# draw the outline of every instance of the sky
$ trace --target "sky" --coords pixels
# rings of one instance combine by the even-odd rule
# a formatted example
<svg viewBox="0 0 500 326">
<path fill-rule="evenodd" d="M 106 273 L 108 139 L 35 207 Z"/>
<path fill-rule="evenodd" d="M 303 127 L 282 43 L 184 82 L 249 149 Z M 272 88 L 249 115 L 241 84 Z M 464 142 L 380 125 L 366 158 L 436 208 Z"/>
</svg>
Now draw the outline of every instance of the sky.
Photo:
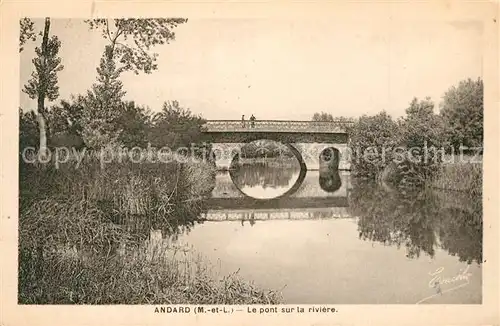
<svg viewBox="0 0 500 326">
<path fill-rule="evenodd" d="M 131 71 L 122 75 L 127 99 L 148 107 L 153 111 L 160 111 L 164 101 L 178 100 L 182 106 L 207 119 L 240 119 L 242 114 L 255 115 L 257 119 L 296 120 L 310 120 L 315 112 L 325 111 L 335 116 L 357 117 L 366 114 L 374 114 L 384 110 L 394 117 L 402 116 L 413 97 L 423 98 L 429 95 L 438 105 L 446 90 L 463 79 L 481 77 L 482 65 L 482 24 L 470 22 L 453 23 L 442 21 L 405 21 L 401 20 L 373 21 L 346 19 L 336 20 L 317 17 L 313 19 L 190 19 L 175 29 L 176 40 L 169 44 L 155 47 L 154 51 L 159 54 L 158 63 L 159 69 L 150 74 L 135 75 Z M 64 68 L 59 74 L 60 97 L 52 105 L 75 94 L 85 93 L 96 80 L 96 69 L 106 43 L 98 31 L 91 31 L 81 19 L 52 19 L 51 30 L 62 42 L 60 54 Z M 27 82 L 33 69 L 34 43 L 29 43 L 20 56 L 20 86 Z M 34 109 L 37 103 L 21 92 L 21 108 Z M 41 29 L 42 21 L 36 20 L 37 28 Z"/>
</svg>

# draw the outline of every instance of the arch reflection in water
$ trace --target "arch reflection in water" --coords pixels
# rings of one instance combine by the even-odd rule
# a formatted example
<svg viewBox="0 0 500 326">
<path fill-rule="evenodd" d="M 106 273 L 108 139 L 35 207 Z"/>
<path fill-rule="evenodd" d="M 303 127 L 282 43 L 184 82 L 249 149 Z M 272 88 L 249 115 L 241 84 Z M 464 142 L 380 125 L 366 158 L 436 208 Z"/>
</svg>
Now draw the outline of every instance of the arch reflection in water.
<svg viewBox="0 0 500 326">
<path fill-rule="evenodd" d="M 304 176 L 305 171 L 300 154 L 294 152 L 292 147 L 271 141 L 249 143 L 243 147 L 241 156 L 236 155 L 231 163 L 230 174 L 232 180 L 236 187 L 245 195 L 257 199 L 273 199 L 284 195 L 297 185 Z M 268 147 L 279 150 L 267 150 Z M 247 146 L 252 150 L 247 150 Z M 256 148 L 260 150 L 253 150 Z"/>
<path fill-rule="evenodd" d="M 341 178 L 338 169 L 340 158 L 340 154 L 339 150 L 333 147 L 325 148 L 320 154 L 319 161 L 319 182 L 320 186 L 324 191 L 329 192 L 334 192 L 338 190 L 342 185 Z"/>
</svg>

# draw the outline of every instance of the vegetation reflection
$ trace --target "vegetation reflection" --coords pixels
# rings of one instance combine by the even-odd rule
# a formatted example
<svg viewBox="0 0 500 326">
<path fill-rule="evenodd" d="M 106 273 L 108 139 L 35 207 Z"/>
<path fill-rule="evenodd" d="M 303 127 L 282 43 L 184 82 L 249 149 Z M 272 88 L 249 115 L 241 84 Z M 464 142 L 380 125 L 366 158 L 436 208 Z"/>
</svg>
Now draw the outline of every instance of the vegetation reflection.
<svg viewBox="0 0 500 326">
<path fill-rule="evenodd" d="M 243 148 L 241 157 L 236 155 L 231 165 L 230 174 L 235 185 L 243 192 L 249 196 L 257 198 L 272 198 L 280 196 L 290 189 L 297 180 L 300 172 L 300 163 L 290 150 L 285 146 L 273 141 L 260 142 L 256 146 L 256 142 L 250 143 Z"/>
<path fill-rule="evenodd" d="M 385 245 L 405 246 L 408 258 L 418 258 L 422 252 L 433 258 L 435 254 L 435 248 L 439 247 L 446 250 L 453 256 L 458 256 L 460 261 L 482 263 L 482 203 L 480 198 L 473 198 L 461 194 L 458 198 L 456 193 L 432 191 L 428 189 L 417 191 L 395 191 L 365 182 L 353 181 L 353 187 L 350 197 L 349 209 L 354 216 L 359 216 L 358 229 L 360 239 L 379 242 Z"/>
</svg>

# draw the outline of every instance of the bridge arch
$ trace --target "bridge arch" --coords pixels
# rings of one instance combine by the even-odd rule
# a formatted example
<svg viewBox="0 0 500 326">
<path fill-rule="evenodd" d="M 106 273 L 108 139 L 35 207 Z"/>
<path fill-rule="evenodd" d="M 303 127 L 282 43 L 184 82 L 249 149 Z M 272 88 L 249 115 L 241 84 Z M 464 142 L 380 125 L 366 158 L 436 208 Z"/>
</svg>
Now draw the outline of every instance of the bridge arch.
<svg viewBox="0 0 500 326">
<path fill-rule="evenodd" d="M 284 142 L 270 138 L 259 138 L 264 139 L 274 140 L 292 148 L 300 153 L 303 162 L 308 170 L 320 170 L 322 165 L 320 157 L 322 152 L 326 149 L 333 148 L 338 151 L 338 164 L 336 168 L 340 170 L 350 170 L 349 155 L 346 155 L 348 149 L 347 144 L 325 143 L 306 143 Z M 212 147 L 213 155 L 215 155 L 216 166 L 220 169 L 229 169 L 234 157 L 242 152 L 242 148 L 249 142 L 213 142 Z"/>
<path fill-rule="evenodd" d="M 234 169 L 229 169 L 229 172 L 231 179 L 238 190 L 244 197 L 250 198 L 257 201 L 266 201 L 275 200 L 286 197 L 290 196 L 298 190 L 302 184 L 307 174 L 307 167 L 303 158 L 300 151 L 299 151 L 293 146 L 289 144 L 284 144 L 292 153 L 299 163 L 300 170 L 299 175 L 292 187 L 282 194 L 278 196 L 271 198 L 258 198 L 252 197 L 245 193 L 234 181 L 236 178 Z M 233 158 L 229 166 L 231 166 L 240 159 L 240 154 L 242 153 L 237 153 Z"/>
</svg>

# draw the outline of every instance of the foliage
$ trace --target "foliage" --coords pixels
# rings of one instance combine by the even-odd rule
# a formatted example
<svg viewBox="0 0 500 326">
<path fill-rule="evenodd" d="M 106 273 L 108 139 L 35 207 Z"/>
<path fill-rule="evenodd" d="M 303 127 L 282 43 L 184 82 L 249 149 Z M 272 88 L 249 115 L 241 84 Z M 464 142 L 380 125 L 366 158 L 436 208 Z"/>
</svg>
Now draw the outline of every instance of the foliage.
<svg viewBox="0 0 500 326">
<path fill-rule="evenodd" d="M 35 48 L 36 56 L 32 61 L 35 67 L 27 84 L 24 86 L 23 91 L 32 99 L 37 99 L 37 108 L 39 131 L 39 151 L 44 157 L 46 156 L 47 142 L 46 119 L 45 114 L 45 99 L 54 100 L 59 96 L 59 92 L 57 73 L 63 69 L 63 65 L 61 63 L 61 59 L 58 55 L 61 43 L 55 35 L 49 38 L 50 28 L 50 18 L 45 18 L 44 29 L 40 34 L 42 38 L 41 46 Z M 32 26 L 27 22 L 28 26 Z"/>
<path fill-rule="evenodd" d="M 181 107 L 178 101 L 169 101 L 164 103 L 161 111 L 153 116 L 152 123 L 148 138 L 153 147 L 159 148 L 167 146 L 172 149 L 176 149 L 180 147 L 188 147 L 199 142 L 202 137 L 202 127 L 205 121 L 201 116 L 193 115 L 189 109 Z"/>
<path fill-rule="evenodd" d="M 25 86 L 23 90 L 31 99 L 44 98 L 54 101 L 59 95 L 59 88 L 57 85 L 57 72 L 61 71 L 64 67 L 61 63 L 61 59 L 58 54 L 61 44 L 57 36 L 48 37 L 48 35 L 43 35 L 49 39 L 47 41 L 46 46 L 37 47 L 35 48 L 36 56 L 32 61 L 36 69 L 31 73 L 31 78 Z"/>
<path fill-rule="evenodd" d="M 85 20 L 89 25 L 90 29 L 100 30 L 102 35 L 109 43 L 109 50 L 108 55 L 122 65 L 116 68 L 119 75 L 121 72 L 133 70 L 137 75 L 140 71 L 150 73 L 157 69 L 156 59 L 158 54 L 148 52 L 153 47 L 157 45 L 169 44 L 169 42 L 175 40 L 175 34 L 172 30 L 180 24 L 186 23 L 188 19 L 180 18 L 155 18 L 153 19 L 101 19 Z"/>
<path fill-rule="evenodd" d="M 84 145 L 82 134 L 83 129 L 82 125 L 83 105 L 83 96 L 77 96 L 68 101 L 63 99 L 58 105 L 54 105 L 47 111 L 48 123 L 48 144 L 50 148 L 61 147 L 82 149 Z"/>
<path fill-rule="evenodd" d="M 398 139 L 399 145 L 405 149 L 407 155 L 398 163 L 399 173 L 399 182 L 401 186 L 421 186 L 435 174 L 440 163 L 444 145 L 443 128 L 442 121 L 438 115 L 434 114 L 434 103 L 428 98 L 421 100 L 414 98 L 406 110 L 406 116 L 399 121 L 400 134 Z"/>
<path fill-rule="evenodd" d="M 34 29 L 34 23 L 31 19 L 27 18 L 23 18 L 21 19 L 20 20 L 20 31 L 19 48 L 19 52 L 22 52 L 24 49 L 24 45 L 27 41 L 31 40 L 32 41 L 36 41 L 36 33 Z"/>
<path fill-rule="evenodd" d="M 123 89 L 123 85 L 119 78 L 119 74 L 114 61 L 105 54 L 101 59 L 100 65 L 97 69 L 98 76 L 97 83 L 92 85 L 92 89 L 88 91 L 86 96 L 83 101 L 82 127 L 83 125 L 82 135 L 86 145 L 90 148 L 100 148 L 110 144 L 117 144 L 120 136 L 121 130 L 116 123 L 118 119 L 123 96 L 127 93 Z M 109 45 L 105 51 L 110 51 Z"/>
<path fill-rule="evenodd" d="M 457 86 L 452 86 L 444 95 L 440 113 L 443 118 L 446 128 L 446 133 L 447 137 L 456 151 L 462 145 L 470 148 L 483 146 L 483 114 L 484 110 L 483 103 L 483 99 L 484 87 L 482 78 L 474 80 L 470 79 L 460 81 Z"/>
<path fill-rule="evenodd" d="M 98 81 L 88 93 L 85 100 L 83 120 L 83 137 L 87 146 L 91 148 L 99 148 L 111 145 L 117 147 L 124 141 L 128 144 L 137 143 L 137 139 L 128 139 L 126 135 L 121 135 L 124 131 L 118 123 L 122 101 L 124 95 L 123 86 L 119 78 L 122 73 L 128 71 L 133 71 L 137 74 L 141 71 L 149 73 L 157 69 L 156 59 L 158 54 L 149 51 L 156 45 L 166 44 L 175 39 L 175 34 L 172 30 L 179 24 L 185 23 L 187 19 L 177 18 L 164 19 L 102 19 L 86 20 L 90 28 L 100 30 L 102 35 L 109 43 L 106 47 L 98 69 Z M 130 107 L 125 104 L 125 114 L 130 113 Z"/>
<path fill-rule="evenodd" d="M 30 147 L 37 148 L 39 144 L 39 136 L 38 123 L 37 118 L 35 112 L 31 111 L 24 112 L 20 107 L 19 112 L 19 151 L 22 152 L 25 148 Z"/>
<path fill-rule="evenodd" d="M 334 117 L 331 113 L 323 112 L 317 112 L 313 114 L 312 121 L 318 121 L 318 122 L 322 121 L 331 122 L 335 121 L 344 122 L 352 122 L 352 119 L 345 117 L 342 116 L 338 117 Z"/>
<path fill-rule="evenodd" d="M 414 98 L 406 110 L 406 116 L 400 122 L 402 131 L 401 132 L 401 143 L 409 148 L 416 147 L 422 148 L 425 146 L 439 148 L 444 145 L 444 141 L 442 132 L 443 128 L 443 124 L 439 116 L 434 113 L 434 103 L 428 98 L 419 101 L 417 98 Z"/>
<path fill-rule="evenodd" d="M 393 148 L 399 144 L 399 129 L 397 123 L 384 111 L 374 116 L 369 116 L 363 115 L 357 120 L 349 131 L 351 154 L 351 162 L 353 170 L 356 175 L 368 178 L 375 178 L 394 158 Z"/>
<path fill-rule="evenodd" d="M 147 137 L 149 132 L 151 116 L 151 112 L 147 109 L 141 106 L 136 105 L 132 100 L 121 103 L 119 115 L 116 121 L 116 123 L 121 131 L 120 135 L 118 139 L 119 143 L 128 148 L 139 147 L 146 148 L 148 141 Z"/>
<path fill-rule="evenodd" d="M 85 110 L 84 105 L 90 104 L 89 97 L 77 96 L 70 101 L 62 100 L 60 104 L 52 106 L 47 112 L 48 119 L 49 143 L 49 147 L 63 147 L 80 149 L 84 146 L 82 120 Z M 146 147 L 148 141 L 147 138 L 150 125 L 151 113 L 146 108 L 138 106 L 132 101 L 122 101 L 116 103 L 116 117 L 109 126 L 121 131 L 118 136 L 117 141 L 120 144 L 128 148 L 139 147 Z"/>
</svg>

